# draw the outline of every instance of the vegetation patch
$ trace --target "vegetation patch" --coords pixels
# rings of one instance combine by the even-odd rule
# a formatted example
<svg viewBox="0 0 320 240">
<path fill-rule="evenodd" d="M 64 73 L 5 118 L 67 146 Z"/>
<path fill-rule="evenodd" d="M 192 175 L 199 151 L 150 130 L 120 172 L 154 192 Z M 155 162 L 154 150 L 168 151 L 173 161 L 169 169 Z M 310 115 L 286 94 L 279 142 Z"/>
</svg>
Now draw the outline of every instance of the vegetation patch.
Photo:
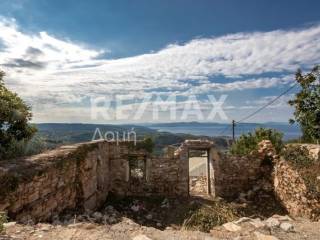
<svg viewBox="0 0 320 240">
<path fill-rule="evenodd" d="M 7 218 L 8 220 L 6 213 L 2 212 L 0 212 L 0 234 L 4 232 L 4 223 L 7 223 Z"/>
<path fill-rule="evenodd" d="M 132 142 L 129 143 L 129 148 L 132 150 L 144 150 L 148 152 L 148 153 L 152 153 L 154 150 L 155 145 L 153 141 L 150 137 L 148 137 L 141 141 L 137 141 L 136 144 Z"/>
<path fill-rule="evenodd" d="M 298 70 L 296 74 L 296 81 L 300 86 L 300 92 L 296 93 L 294 99 L 288 103 L 295 108 L 294 119 L 290 119 L 290 123 L 298 122 L 300 126 L 302 133 L 302 140 L 311 143 L 317 143 L 320 139 L 320 65 L 313 68 L 310 72 L 306 74 L 302 74 L 302 70 Z"/>
<path fill-rule="evenodd" d="M 257 128 L 254 133 L 250 133 L 241 135 L 239 139 L 232 145 L 230 152 L 232 155 L 236 155 L 240 156 L 252 154 L 251 153 L 258 150 L 258 143 L 259 143 L 264 140 L 270 140 L 274 147 L 277 152 L 280 152 L 283 147 L 283 143 L 282 139 L 284 134 L 274 129 L 258 128 Z"/>
<path fill-rule="evenodd" d="M 18 187 L 19 183 L 19 181 L 18 177 L 13 174 L 8 173 L 8 174 L 3 175 L 0 179 L 0 199 L 4 199 L 8 193 L 15 191 Z"/>
<path fill-rule="evenodd" d="M 281 152 L 281 156 L 287 161 L 291 163 L 291 165 L 297 169 L 307 168 L 311 167 L 314 163 L 315 162 L 310 156 L 309 151 L 305 146 L 293 145 L 287 145 Z"/>
<path fill-rule="evenodd" d="M 197 230 L 205 232 L 209 232 L 214 227 L 236 219 L 238 218 L 236 207 L 229 203 L 218 200 L 209 200 L 198 198 L 181 198 L 149 197 L 131 197 L 119 198 L 110 195 L 106 204 L 106 206 L 112 206 L 123 216 L 132 219 L 139 224 L 146 226 L 151 226 L 163 230 L 167 227 L 170 227 L 178 230 L 182 228 L 190 230 Z"/>
<path fill-rule="evenodd" d="M 21 151 L 22 152 L 27 150 L 22 148 L 26 147 L 25 143 L 32 138 L 37 130 L 33 125 L 29 124 L 29 122 L 32 118 L 31 108 L 15 93 L 9 90 L 4 84 L 3 77 L 4 79 L 5 73 L 0 71 L 0 134 L 0 160 L 12 158 Z"/>
<path fill-rule="evenodd" d="M 308 193 L 311 198 L 315 198 L 320 199 L 320 181 L 318 178 L 320 175 L 320 159 L 316 160 L 311 157 L 309 151 L 305 146 L 297 145 L 287 145 L 281 153 L 281 155 L 285 161 L 289 162 L 292 167 L 297 170 L 303 179 L 306 186 L 308 190 Z"/>
<path fill-rule="evenodd" d="M 183 228 L 190 230 L 197 230 L 205 232 L 209 232 L 213 227 L 221 225 L 225 223 L 233 221 L 238 218 L 236 209 L 232 208 L 230 204 L 229 205 L 221 201 L 215 201 L 210 204 L 205 204 L 200 206 L 196 204 L 189 210 L 187 214 L 186 219 L 183 224 Z"/>
</svg>

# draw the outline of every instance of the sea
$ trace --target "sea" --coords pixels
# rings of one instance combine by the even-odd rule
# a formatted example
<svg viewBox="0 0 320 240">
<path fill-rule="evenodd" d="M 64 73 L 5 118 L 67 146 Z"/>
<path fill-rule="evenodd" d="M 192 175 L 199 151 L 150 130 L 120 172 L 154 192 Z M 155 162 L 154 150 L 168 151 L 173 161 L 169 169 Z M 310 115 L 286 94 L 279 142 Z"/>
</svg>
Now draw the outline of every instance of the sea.
<svg viewBox="0 0 320 240">
<path fill-rule="evenodd" d="M 190 123 L 172 123 L 154 124 L 147 127 L 161 131 L 169 132 L 174 133 L 182 133 L 195 135 L 202 136 L 209 136 L 213 137 L 220 136 L 225 136 L 232 137 L 232 129 L 231 124 L 209 123 L 204 123 L 192 122 Z M 292 125 L 288 123 L 242 123 L 235 126 L 235 136 L 238 137 L 242 134 L 252 132 L 257 128 L 261 127 L 266 128 L 276 129 L 284 134 L 284 140 L 300 139 L 301 135 L 301 131 L 298 125 Z"/>
</svg>

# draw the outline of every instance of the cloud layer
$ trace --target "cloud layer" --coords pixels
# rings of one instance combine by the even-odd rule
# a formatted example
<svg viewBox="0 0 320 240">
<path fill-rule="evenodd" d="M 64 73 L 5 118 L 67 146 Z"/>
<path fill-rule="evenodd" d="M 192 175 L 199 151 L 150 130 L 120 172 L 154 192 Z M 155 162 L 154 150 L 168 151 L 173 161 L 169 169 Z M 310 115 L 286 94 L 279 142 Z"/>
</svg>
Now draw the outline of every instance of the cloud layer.
<svg viewBox="0 0 320 240">
<path fill-rule="evenodd" d="M 133 94 L 132 105 L 135 100 L 154 94 L 160 94 L 167 96 L 174 94 L 182 97 L 182 101 L 193 93 L 199 95 L 240 91 L 273 88 L 290 84 L 293 80 L 292 73 L 298 68 L 309 68 L 320 62 L 320 25 L 291 30 L 280 30 L 268 32 L 239 33 L 218 37 L 195 39 L 182 44 L 172 44 L 156 52 L 120 59 L 101 59 L 102 54 L 109 51 L 94 49 L 81 44 L 57 38 L 45 32 L 33 33 L 27 33 L 20 30 L 14 20 L 0 19 L 0 67 L 7 72 L 7 82 L 8 86 L 23 96 L 34 108 L 36 112 L 47 107 L 60 107 L 67 106 L 72 109 L 76 106 L 86 108 L 90 97 L 96 97 L 120 94 L 124 95 Z"/>
</svg>

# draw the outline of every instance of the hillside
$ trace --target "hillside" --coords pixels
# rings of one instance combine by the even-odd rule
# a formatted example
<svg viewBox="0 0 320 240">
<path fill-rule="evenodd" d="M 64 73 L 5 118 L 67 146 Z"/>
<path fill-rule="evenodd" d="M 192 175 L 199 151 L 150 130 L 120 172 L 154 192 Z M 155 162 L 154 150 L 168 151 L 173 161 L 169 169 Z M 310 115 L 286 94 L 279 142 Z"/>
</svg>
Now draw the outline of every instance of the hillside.
<svg viewBox="0 0 320 240">
<path fill-rule="evenodd" d="M 134 125 L 128 124 L 124 125 L 100 124 L 86 124 L 72 123 L 68 124 L 62 123 L 45 123 L 41 124 L 37 124 L 38 134 L 45 142 L 48 148 L 54 148 L 58 146 L 75 143 L 87 142 L 93 139 L 95 131 L 98 127 L 103 136 L 107 131 L 118 132 L 121 139 L 122 133 L 127 133 L 132 130 L 136 132 L 138 140 L 148 137 L 152 138 L 155 144 L 155 153 L 161 153 L 162 149 L 168 145 L 177 145 L 188 139 L 195 139 L 202 138 L 214 140 L 218 148 L 223 149 L 229 148 L 230 140 L 224 137 L 212 137 L 195 135 L 183 133 L 173 133 L 166 131 L 158 131 L 157 129 L 138 125 Z"/>
</svg>

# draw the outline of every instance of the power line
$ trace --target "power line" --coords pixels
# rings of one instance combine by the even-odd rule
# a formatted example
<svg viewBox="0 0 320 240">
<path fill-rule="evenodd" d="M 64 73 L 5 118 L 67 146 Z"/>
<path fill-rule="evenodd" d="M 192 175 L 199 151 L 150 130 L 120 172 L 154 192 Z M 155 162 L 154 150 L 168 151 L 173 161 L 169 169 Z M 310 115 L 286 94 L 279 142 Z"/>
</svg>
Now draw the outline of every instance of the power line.
<svg viewBox="0 0 320 240">
<path fill-rule="evenodd" d="M 280 98 L 289 92 L 298 85 L 298 82 L 297 82 L 285 91 L 275 98 L 269 102 L 258 109 L 247 116 L 237 121 L 233 121 L 233 126 L 242 122 L 252 117 L 275 102 Z M 219 135 L 223 135 L 226 131 L 230 129 L 232 125 L 228 125 L 226 128 L 222 129 L 222 130 L 219 134 Z"/>
<path fill-rule="evenodd" d="M 224 134 L 225 132 L 231 128 L 231 127 L 232 126 L 228 125 L 223 129 L 222 129 L 218 135 L 220 135 L 220 136 Z"/>
<path fill-rule="evenodd" d="M 280 98 L 289 92 L 295 87 L 299 84 L 297 83 L 295 83 L 295 84 L 282 93 L 278 96 L 272 100 L 255 111 L 247 116 L 243 118 L 238 121 L 235 122 L 235 124 L 241 123 L 242 122 L 250 118 L 261 111 L 267 107 L 272 104 Z"/>
</svg>

